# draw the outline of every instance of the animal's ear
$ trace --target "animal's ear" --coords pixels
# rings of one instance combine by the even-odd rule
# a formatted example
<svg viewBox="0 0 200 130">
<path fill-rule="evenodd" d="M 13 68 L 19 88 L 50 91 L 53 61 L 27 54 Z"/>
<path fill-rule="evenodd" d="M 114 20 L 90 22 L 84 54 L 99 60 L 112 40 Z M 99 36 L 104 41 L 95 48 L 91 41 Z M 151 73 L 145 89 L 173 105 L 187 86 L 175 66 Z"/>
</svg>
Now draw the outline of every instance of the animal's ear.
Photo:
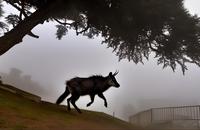
<svg viewBox="0 0 200 130">
<path fill-rule="evenodd" d="M 112 76 L 112 72 L 111 73 L 110 71 L 109 76 Z"/>
</svg>

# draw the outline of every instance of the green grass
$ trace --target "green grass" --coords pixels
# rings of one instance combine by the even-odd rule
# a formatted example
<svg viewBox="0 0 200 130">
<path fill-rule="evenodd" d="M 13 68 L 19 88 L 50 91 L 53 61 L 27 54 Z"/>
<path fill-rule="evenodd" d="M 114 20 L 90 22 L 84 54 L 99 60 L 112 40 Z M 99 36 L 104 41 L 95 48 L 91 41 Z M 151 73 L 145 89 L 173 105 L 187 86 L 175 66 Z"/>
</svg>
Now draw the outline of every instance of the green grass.
<svg viewBox="0 0 200 130">
<path fill-rule="evenodd" d="M 1 128 L 6 128 L 6 130 L 50 130 L 48 129 L 55 130 L 71 130 L 75 129 L 78 130 L 103 129 L 109 130 L 113 129 L 125 130 L 127 129 L 138 130 L 138 128 L 134 127 L 128 123 L 112 117 L 103 113 L 83 110 L 82 109 L 83 113 L 82 114 L 78 114 L 75 110 L 68 112 L 66 108 L 53 104 L 47 103 L 37 103 L 29 100 L 22 97 L 0 89 L 0 129 L 1 130 Z"/>
</svg>

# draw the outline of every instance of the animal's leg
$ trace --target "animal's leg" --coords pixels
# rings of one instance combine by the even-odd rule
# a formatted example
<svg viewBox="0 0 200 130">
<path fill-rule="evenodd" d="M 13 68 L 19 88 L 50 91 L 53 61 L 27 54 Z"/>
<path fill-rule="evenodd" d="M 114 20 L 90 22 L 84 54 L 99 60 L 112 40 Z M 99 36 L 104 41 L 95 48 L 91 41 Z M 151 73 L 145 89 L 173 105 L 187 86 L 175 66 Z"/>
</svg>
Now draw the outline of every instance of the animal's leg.
<svg viewBox="0 0 200 130">
<path fill-rule="evenodd" d="M 72 95 L 71 102 L 75 109 L 80 113 L 82 113 L 80 109 L 76 106 L 75 102 L 79 99 L 80 96 L 78 95 L 74 95 L 76 94 Z"/>
<path fill-rule="evenodd" d="M 106 99 L 103 94 L 104 93 L 99 93 L 98 96 L 104 100 L 104 106 L 107 107 L 107 103 Z"/>
<path fill-rule="evenodd" d="M 90 95 L 91 101 L 91 103 L 90 101 L 87 105 L 87 107 L 91 105 L 94 101 L 94 99 L 95 95 L 94 94 Z"/>
<path fill-rule="evenodd" d="M 67 99 L 68 108 L 69 112 L 71 110 L 70 106 L 70 102 L 72 98 L 72 95 L 71 97 Z"/>
</svg>

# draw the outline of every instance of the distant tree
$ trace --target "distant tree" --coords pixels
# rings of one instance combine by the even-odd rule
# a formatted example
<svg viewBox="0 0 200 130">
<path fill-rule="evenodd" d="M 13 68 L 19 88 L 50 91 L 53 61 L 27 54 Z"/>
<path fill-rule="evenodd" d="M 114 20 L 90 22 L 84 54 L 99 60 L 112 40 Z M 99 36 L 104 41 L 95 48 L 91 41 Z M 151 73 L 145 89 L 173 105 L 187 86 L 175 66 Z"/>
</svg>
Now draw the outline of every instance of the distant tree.
<svg viewBox="0 0 200 130">
<path fill-rule="evenodd" d="M 0 75 L 0 84 L 2 84 L 2 79 Z"/>
<path fill-rule="evenodd" d="M 11 5 L 19 11 L 19 14 L 13 14 L 7 17 L 7 24 L 12 25 L 13 29 L 7 31 L 0 39 L 0 54 L 3 54 L 15 45 L 21 42 L 25 35 L 30 35 L 36 38 L 40 37 L 30 32 L 36 25 L 44 23 L 44 21 L 55 21 L 59 24 L 56 26 L 57 30 L 56 34 L 58 39 L 61 39 L 66 34 L 69 29 L 74 29 L 77 35 L 81 34 L 92 38 L 95 36 L 101 35 L 104 39 L 103 43 L 107 43 L 108 47 L 112 47 L 117 56 L 119 56 L 119 60 L 126 58 L 130 61 L 139 62 L 143 63 L 144 58 L 148 59 L 151 52 L 153 52 L 158 60 L 158 64 L 162 64 L 164 68 L 170 66 L 174 72 L 177 65 L 180 65 L 184 74 L 187 68 L 185 63 L 192 63 L 200 66 L 200 21 L 198 17 L 190 15 L 183 5 L 183 0 L 107 0 L 41 0 L 3 0 Z M 0 6 L 0 14 L 2 11 L 2 6 Z M 34 9 L 36 11 L 30 11 Z"/>
<path fill-rule="evenodd" d="M 1 73 L 0 71 L 0 74 L 3 78 L 4 83 L 7 84 L 11 85 L 25 91 L 40 95 L 47 95 L 46 91 L 48 91 L 44 89 L 44 86 L 41 86 L 38 82 L 34 81 L 30 75 L 24 75 L 24 73 L 20 70 L 16 68 L 11 68 L 9 73 Z"/>
</svg>

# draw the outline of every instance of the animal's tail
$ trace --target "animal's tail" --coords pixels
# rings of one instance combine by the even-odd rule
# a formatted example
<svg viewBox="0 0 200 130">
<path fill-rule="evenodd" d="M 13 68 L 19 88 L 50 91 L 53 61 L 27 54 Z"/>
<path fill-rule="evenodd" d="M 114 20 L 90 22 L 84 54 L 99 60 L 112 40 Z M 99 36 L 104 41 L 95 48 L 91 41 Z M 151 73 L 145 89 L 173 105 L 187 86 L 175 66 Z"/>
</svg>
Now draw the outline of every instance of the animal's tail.
<svg viewBox="0 0 200 130">
<path fill-rule="evenodd" d="M 70 93 L 68 89 L 68 87 L 66 87 L 66 89 L 64 93 L 57 99 L 56 104 L 60 104 Z"/>
</svg>

